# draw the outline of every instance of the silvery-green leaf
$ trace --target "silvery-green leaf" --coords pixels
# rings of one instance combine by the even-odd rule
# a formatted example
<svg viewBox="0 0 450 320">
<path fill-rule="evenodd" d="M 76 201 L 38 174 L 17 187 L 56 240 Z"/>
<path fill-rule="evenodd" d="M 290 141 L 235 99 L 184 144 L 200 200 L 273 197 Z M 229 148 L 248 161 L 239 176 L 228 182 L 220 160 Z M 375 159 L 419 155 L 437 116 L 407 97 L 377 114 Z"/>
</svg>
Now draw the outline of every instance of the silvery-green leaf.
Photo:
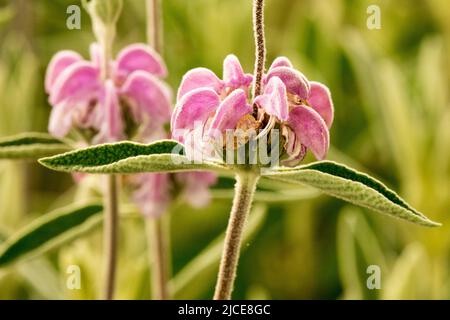
<svg viewBox="0 0 450 320">
<path fill-rule="evenodd" d="M 45 133 L 35 133 L 31 132 L 2 138 L 0 138 L 0 159 L 37 159 L 41 157 L 53 155 L 70 150 L 71 148 L 68 144 Z"/>
<path fill-rule="evenodd" d="M 279 168 L 267 170 L 263 173 L 265 177 L 286 182 L 294 182 L 311 186 L 320 190 L 325 193 L 352 203 L 358 205 L 369 208 L 375 211 L 386 214 L 415 223 L 426 226 L 439 226 L 439 224 L 432 221 L 416 210 L 409 205 L 394 192 L 375 179 L 365 174 L 356 171 L 341 164 L 329 161 L 320 161 L 305 165 L 300 166 L 293 168 Z"/>
<path fill-rule="evenodd" d="M 103 209 L 102 205 L 94 203 L 81 205 L 71 206 L 56 210 L 41 217 L 35 220 L 29 225 L 11 236 L 4 242 L 0 246 L 0 268 L 6 265 L 28 257 L 37 256 L 57 247 L 66 242 L 90 230 L 101 222 L 101 213 Z"/>
<path fill-rule="evenodd" d="M 84 149 L 76 150 L 51 157 L 44 158 L 39 160 L 41 164 L 51 169 L 58 171 L 112 174 L 126 174 L 148 172 L 169 172 L 192 171 L 205 170 L 222 171 L 226 170 L 224 166 L 211 161 L 204 161 L 198 164 L 192 162 L 187 157 L 183 155 L 183 147 L 178 142 L 171 140 L 162 140 L 149 144 L 141 144 L 128 141 L 95 146 Z"/>
</svg>

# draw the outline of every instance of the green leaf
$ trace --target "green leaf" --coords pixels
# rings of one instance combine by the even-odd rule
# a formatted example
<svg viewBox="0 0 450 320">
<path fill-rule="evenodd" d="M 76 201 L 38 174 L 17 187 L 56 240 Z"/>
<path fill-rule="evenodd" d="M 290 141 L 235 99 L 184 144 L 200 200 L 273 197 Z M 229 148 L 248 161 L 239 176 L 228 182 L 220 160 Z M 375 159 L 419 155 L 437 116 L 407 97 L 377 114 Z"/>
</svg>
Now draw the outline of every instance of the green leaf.
<svg viewBox="0 0 450 320">
<path fill-rule="evenodd" d="M 296 182 L 314 187 L 329 195 L 336 197 L 360 206 L 369 208 L 375 211 L 386 214 L 415 223 L 426 226 L 439 226 L 440 224 L 433 222 L 409 205 L 394 192 L 375 179 L 365 174 L 358 172 L 343 165 L 329 161 L 319 161 L 314 163 L 293 168 L 280 168 L 268 170 L 262 173 L 268 178 L 292 183 Z"/>
<path fill-rule="evenodd" d="M 31 256 L 37 256 L 57 247 L 66 242 L 85 233 L 101 222 L 101 213 L 103 209 L 102 205 L 98 204 L 83 204 L 85 205 L 71 206 L 56 210 L 37 219 L 23 229 L 14 234 L 1 244 L 0 249 L 0 268 L 6 265 Z"/>
<path fill-rule="evenodd" d="M 49 135 L 44 133 L 35 133 L 31 132 L 29 133 L 25 133 L 0 139 L 0 159 L 37 159 L 41 157 L 53 155 L 70 150 L 71 148 L 68 144 Z"/>
<path fill-rule="evenodd" d="M 184 150 L 183 146 L 177 142 L 172 140 L 162 140 L 149 144 L 140 144 L 132 142 L 122 142 L 110 144 L 105 144 L 87 148 L 72 151 L 64 154 L 38 160 L 41 164 L 53 170 L 69 172 L 102 173 L 119 173 L 124 174 L 148 172 L 172 172 L 202 170 L 224 171 L 227 169 L 218 163 L 210 161 L 205 161 L 199 164 L 193 163 L 186 157 L 182 154 Z"/>
</svg>

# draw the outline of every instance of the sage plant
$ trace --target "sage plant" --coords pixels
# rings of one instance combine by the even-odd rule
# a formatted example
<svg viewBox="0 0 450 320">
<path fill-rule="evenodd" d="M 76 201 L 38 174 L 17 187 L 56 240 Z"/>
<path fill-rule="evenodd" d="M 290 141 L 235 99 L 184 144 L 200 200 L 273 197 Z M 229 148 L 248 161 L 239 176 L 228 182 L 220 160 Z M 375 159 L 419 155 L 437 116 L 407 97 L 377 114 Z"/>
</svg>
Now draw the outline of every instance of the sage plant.
<svg viewBox="0 0 450 320">
<path fill-rule="evenodd" d="M 264 31 L 264 0 L 253 0 L 253 20 L 255 40 L 255 68 L 253 76 L 244 72 L 237 58 L 231 54 L 225 59 L 223 79 L 219 78 L 209 70 L 200 68 L 189 71 L 182 80 L 177 97 L 177 104 L 171 120 L 172 136 L 175 140 L 162 140 L 149 144 L 122 142 L 91 147 L 41 159 L 40 163 L 49 168 L 60 171 L 107 174 L 153 173 L 207 171 L 236 176 L 235 192 L 224 243 L 215 292 L 214 299 L 231 299 L 237 268 L 242 236 L 258 184 L 261 179 L 277 181 L 283 183 L 307 185 L 315 188 L 324 193 L 372 210 L 424 226 L 439 226 L 410 206 L 393 191 L 375 179 L 339 163 L 324 160 L 330 144 L 329 129 L 332 125 L 334 110 L 330 92 L 324 84 L 310 81 L 284 57 L 277 58 L 265 73 L 266 53 Z M 318 161 L 306 164 L 301 163 L 309 149 Z M 260 161 L 261 149 L 272 161 Z"/>
</svg>

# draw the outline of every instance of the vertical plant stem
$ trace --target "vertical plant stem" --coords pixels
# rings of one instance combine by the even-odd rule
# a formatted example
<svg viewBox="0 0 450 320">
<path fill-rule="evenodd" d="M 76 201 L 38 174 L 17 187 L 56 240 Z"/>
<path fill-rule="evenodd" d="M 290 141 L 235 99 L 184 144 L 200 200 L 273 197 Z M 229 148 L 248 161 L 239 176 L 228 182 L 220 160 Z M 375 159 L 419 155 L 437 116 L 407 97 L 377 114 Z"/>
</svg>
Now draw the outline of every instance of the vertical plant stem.
<svg viewBox="0 0 450 320">
<path fill-rule="evenodd" d="M 253 0 L 253 25 L 255 44 L 256 49 L 255 51 L 256 61 L 255 59 L 254 75 L 253 96 L 254 98 L 260 95 L 262 90 L 262 82 L 265 66 L 266 50 L 265 46 L 264 23 L 264 0 Z"/>
<path fill-rule="evenodd" d="M 147 220 L 148 237 L 149 247 L 149 259 L 152 267 L 151 270 L 152 296 L 154 300 L 166 300 L 170 298 L 168 284 L 170 273 L 169 269 L 170 261 L 170 246 L 168 236 L 168 224 L 164 223 L 169 219 L 168 214 L 164 214 L 162 217 L 156 218 L 151 218 Z"/>
<path fill-rule="evenodd" d="M 103 231 L 104 237 L 104 291 L 103 299 L 107 300 L 112 300 L 114 297 L 115 283 L 116 274 L 117 254 L 118 230 L 118 178 L 114 175 L 107 175 L 106 180 L 107 184 L 106 188 L 106 192 L 104 196 L 104 227 Z"/>
<path fill-rule="evenodd" d="M 106 300 L 110 300 L 114 299 L 115 284 L 116 276 L 117 252 L 119 215 L 118 210 L 119 205 L 118 200 L 118 176 L 114 175 L 107 175 L 105 179 L 106 181 L 106 187 L 104 196 L 104 225 L 103 230 L 104 270 L 104 279 L 103 298 Z M 105 28 L 103 36 L 99 41 L 101 45 L 102 62 L 101 69 L 101 76 L 103 81 L 107 81 L 110 77 L 110 63 L 112 55 L 112 48 L 115 35 L 115 27 L 110 26 Z"/>
<path fill-rule="evenodd" d="M 170 273 L 171 258 L 170 253 L 170 220 L 169 213 L 165 212 L 160 217 L 147 219 L 147 230 L 149 254 L 149 259 L 151 263 L 151 273 L 152 295 L 154 299 L 161 300 L 165 300 L 170 298 L 168 284 Z M 162 43 L 162 29 L 161 0 L 146 0 L 147 20 L 147 37 L 149 45 L 153 47 L 156 52 L 162 55 L 163 46 Z"/>
<path fill-rule="evenodd" d="M 248 215 L 250 211 L 257 183 L 259 176 L 253 172 L 238 172 L 236 176 L 235 195 L 226 233 L 224 245 L 218 276 L 214 297 L 215 300 L 227 300 L 231 299 L 231 295 L 233 290 L 240 250 L 242 235 Z"/>
<path fill-rule="evenodd" d="M 146 0 L 147 20 L 147 40 L 150 45 L 155 49 L 155 51 L 162 55 L 162 19 L 161 0 Z"/>
</svg>

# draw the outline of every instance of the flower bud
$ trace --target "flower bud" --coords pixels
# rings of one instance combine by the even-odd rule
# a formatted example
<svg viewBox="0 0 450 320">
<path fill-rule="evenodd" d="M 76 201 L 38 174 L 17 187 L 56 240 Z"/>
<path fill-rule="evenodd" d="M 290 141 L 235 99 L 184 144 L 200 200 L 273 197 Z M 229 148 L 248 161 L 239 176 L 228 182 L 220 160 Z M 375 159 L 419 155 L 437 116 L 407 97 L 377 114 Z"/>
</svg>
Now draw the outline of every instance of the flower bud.
<svg viewBox="0 0 450 320">
<path fill-rule="evenodd" d="M 115 35 L 116 30 L 115 26 L 120 16 L 122 9 L 123 4 L 123 0 L 83 0 L 83 5 L 86 10 L 89 14 L 92 20 L 93 30 L 98 42 L 102 44 L 108 48 L 111 44 Z"/>
<path fill-rule="evenodd" d="M 123 0 L 93 0 L 89 1 L 87 0 L 83 0 L 83 5 L 88 12 L 95 23 L 101 23 L 104 25 L 115 25 L 119 18 L 122 10 L 123 4 Z"/>
</svg>

